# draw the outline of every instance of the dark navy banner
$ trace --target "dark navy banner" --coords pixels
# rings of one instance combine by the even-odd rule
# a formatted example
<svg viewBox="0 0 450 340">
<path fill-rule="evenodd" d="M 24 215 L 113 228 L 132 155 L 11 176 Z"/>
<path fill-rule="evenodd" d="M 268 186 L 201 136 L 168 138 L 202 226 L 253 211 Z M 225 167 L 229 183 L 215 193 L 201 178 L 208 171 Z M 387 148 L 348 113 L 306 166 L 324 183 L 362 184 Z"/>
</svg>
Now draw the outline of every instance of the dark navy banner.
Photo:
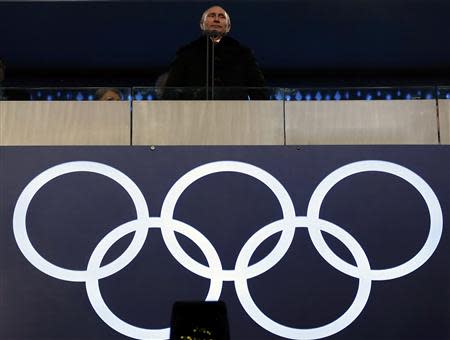
<svg viewBox="0 0 450 340">
<path fill-rule="evenodd" d="M 252 339 L 419 340 L 450 340 L 450 242 L 448 228 L 450 201 L 450 146 L 322 146 L 311 147 L 1 147 L 0 155 L 0 339 L 14 340 L 109 339 L 168 339 L 172 306 L 175 301 L 222 300 L 227 305 L 231 339 L 246 340 Z"/>
</svg>

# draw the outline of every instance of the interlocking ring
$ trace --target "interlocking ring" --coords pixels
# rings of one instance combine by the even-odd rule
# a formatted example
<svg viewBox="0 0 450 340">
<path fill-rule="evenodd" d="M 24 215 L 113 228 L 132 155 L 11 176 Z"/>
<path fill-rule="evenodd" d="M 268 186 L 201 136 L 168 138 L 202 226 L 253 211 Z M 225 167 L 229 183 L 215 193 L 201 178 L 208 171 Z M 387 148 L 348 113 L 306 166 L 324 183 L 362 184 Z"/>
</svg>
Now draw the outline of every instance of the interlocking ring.
<svg viewBox="0 0 450 340">
<path fill-rule="evenodd" d="M 170 335 L 169 328 L 157 329 L 146 329 L 130 325 L 116 316 L 107 306 L 101 295 L 98 280 L 99 276 L 97 273 L 100 269 L 101 262 L 109 249 L 119 240 L 126 235 L 142 228 L 160 228 L 163 224 L 162 219 L 148 217 L 128 222 L 116 228 L 108 234 L 102 239 L 94 250 L 88 263 L 87 272 L 94 275 L 88 275 L 86 282 L 86 288 L 89 299 L 94 309 L 104 322 L 117 331 L 123 334 L 136 339 L 168 339 Z M 172 220 L 171 225 L 174 231 L 181 233 L 196 243 L 202 245 L 201 249 L 207 260 L 209 266 L 215 270 L 211 271 L 220 273 L 222 269 L 220 260 L 218 255 L 211 243 L 198 231 L 192 227 L 180 221 Z M 207 301 L 215 301 L 219 300 L 222 289 L 222 281 L 219 274 L 211 276 L 211 283 L 210 288 L 205 299 Z M 140 245 L 135 254 L 139 252 L 143 245 Z"/>
<path fill-rule="evenodd" d="M 400 165 L 388 162 L 378 161 L 361 161 L 346 165 L 334 171 L 325 178 L 316 188 L 311 197 L 308 207 L 307 215 L 314 218 L 318 218 L 322 202 L 325 196 L 333 186 L 348 176 L 359 173 L 370 171 L 382 172 L 391 174 L 401 178 L 413 186 L 421 195 L 425 201 L 430 215 L 430 228 L 427 239 L 422 248 L 415 256 L 406 262 L 393 268 L 383 269 L 372 269 L 369 275 L 372 280 L 388 280 L 398 278 L 406 275 L 414 271 L 426 262 L 432 255 L 436 249 L 441 237 L 443 225 L 443 220 L 442 211 L 438 200 L 434 192 L 424 180 L 412 171 Z M 328 263 L 342 272 L 348 275 L 356 278 L 360 277 L 356 267 L 346 262 L 333 253 L 326 243 L 321 234 L 320 229 L 314 228 L 309 228 L 309 233 L 312 241 L 321 255 Z"/>
<path fill-rule="evenodd" d="M 296 217 L 295 219 L 274 222 L 262 228 L 251 237 L 243 247 L 236 262 L 236 271 L 244 273 L 240 276 L 237 276 L 235 283 L 236 292 L 243 307 L 251 318 L 262 327 L 270 332 L 289 339 L 299 339 L 303 340 L 312 339 L 317 339 L 332 335 L 342 330 L 354 321 L 362 311 L 369 297 L 371 286 L 371 282 L 367 274 L 370 270 L 369 262 L 362 248 L 353 237 L 341 228 L 327 221 L 303 217 Z M 259 310 L 252 298 L 249 292 L 245 272 L 252 255 L 259 245 L 272 235 L 283 230 L 283 226 L 286 222 L 297 227 L 302 227 L 315 228 L 319 230 L 324 230 L 338 239 L 349 249 L 357 264 L 357 268 L 361 273 L 357 294 L 353 302 L 346 312 L 340 317 L 334 321 L 326 325 L 320 327 L 307 329 L 298 329 L 282 325 L 272 320 Z"/>
<path fill-rule="evenodd" d="M 205 301 L 219 300 L 224 281 L 233 281 L 238 298 L 248 315 L 259 325 L 274 334 L 290 339 L 318 339 L 335 334 L 348 326 L 359 316 L 368 300 L 373 280 L 388 280 L 406 275 L 419 268 L 432 256 L 438 245 L 442 234 L 443 220 L 441 207 L 435 193 L 423 179 L 410 170 L 397 164 L 383 161 L 363 161 L 351 163 L 332 172 L 317 186 L 309 202 L 306 216 L 297 216 L 290 196 L 282 184 L 266 171 L 248 163 L 232 161 L 223 161 L 208 163 L 193 169 L 180 178 L 171 188 L 164 199 L 160 217 L 150 217 L 145 199 L 136 184 L 123 173 L 107 165 L 95 162 L 80 161 L 60 164 L 44 171 L 32 180 L 21 193 L 15 207 L 13 219 L 14 236 L 20 250 L 33 266 L 50 276 L 67 281 L 85 282 L 88 298 L 95 311 L 104 322 L 121 334 L 137 339 L 169 339 L 169 328 L 145 329 L 128 324 L 116 316 L 107 306 L 101 295 L 98 280 L 109 276 L 121 270 L 135 258 L 145 243 L 149 228 L 160 228 L 165 243 L 172 256 L 188 270 L 211 281 Z M 54 265 L 43 258 L 32 246 L 26 230 L 26 214 L 31 201 L 40 188 L 55 178 L 73 172 L 92 172 L 111 178 L 125 189 L 136 206 L 137 218 L 114 229 L 101 240 L 92 253 L 85 271 L 71 270 Z M 341 227 L 319 218 L 321 204 L 328 191 L 341 180 L 351 175 L 367 171 L 385 172 L 401 178 L 411 184 L 423 197 L 430 213 L 430 231 L 422 249 L 410 260 L 396 267 L 379 270 L 371 269 L 365 252 L 355 239 Z M 256 277 L 275 266 L 283 257 L 290 247 L 297 227 L 306 227 L 319 254 L 334 268 L 360 280 L 355 298 L 350 307 L 336 320 L 320 327 L 305 329 L 287 327 L 267 317 L 255 304 L 248 289 L 247 280 Z M 283 218 L 263 227 L 248 239 L 238 255 L 234 269 L 223 269 L 218 253 L 211 242 L 195 228 L 173 218 L 173 213 L 179 197 L 192 183 L 205 176 L 220 172 L 235 172 L 251 176 L 265 184 L 276 196 L 281 206 Z M 356 266 L 349 264 L 334 254 L 323 239 L 322 231 L 329 233 L 344 244 L 355 259 Z M 200 249 L 207 259 L 207 266 L 196 261 L 185 252 L 177 241 L 175 233 L 180 233 L 191 239 Z M 134 233 L 133 240 L 123 254 L 102 268 L 101 263 L 108 250 L 119 240 L 130 233 Z M 258 262 L 249 266 L 249 262 L 254 252 L 262 242 L 279 231 L 281 236 L 274 249 L 265 257 Z"/>
<path fill-rule="evenodd" d="M 176 239 L 174 231 L 170 228 L 176 203 L 181 195 L 192 183 L 201 178 L 214 173 L 227 172 L 232 172 L 244 174 L 257 179 L 268 186 L 268 187 L 276 196 L 281 206 L 284 219 L 292 218 L 296 216 L 295 209 L 289 195 L 284 187 L 271 175 L 267 172 L 255 166 L 243 162 L 227 161 L 220 161 L 206 164 L 193 169 L 181 177 L 171 188 L 167 194 L 162 206 L 161 213 L 161 218 L 167 222 L 162 230 L 162 235 L 169 250 L 179 263 L 196 274 L 207 278 L 211 278 L 208 268 L 198 263 L 186 254 Z M 287 252 L 295 234 L 295 228 L 289 225 L 286 225 L 277 244 L 270 254 L 263 259 L 251 266 L 248 271 L 249 278 L 259 275 L 272 267 L 272 263 L 278 262 Z M 236 278 L 233 270 L 226 270 L 222 272 L 222 279 L 228 281 L 232 281 Z"/>
<path fill-rule="evenodd" d="M 20 195 L 16 204 L 13 216 L 13 230 L 16 241 L 21 251 L 30 263 L 38 269 L 46 274 L 62 280 L 78 282 L 85 282 L 88 274 L 86 271 L 73 270 L 62 268 L 51 263 L 42 257 L 34 248 L 29 238 L 26 227 L 26 218 L 28 207 L 35 194 L 46 184 L 57 177 L 74 172 L 85 172 L 101 174 L 117 182 L 128 194 L 131 198 L 135 206 L 138 219 L 147 218 L 149 214 L 147 204 L 144 197 L 139 189 L 133 181 L 126 175 L 110 166 L 95 162 L 81 161 L 64 163 L 46 170 L 33 179 L 25 188 Z M 132 241 L 126 251 L 115 260 L 103 267 L 99 272 L 100 278 L 109 276 L 125 267 L 136 255 L 133 250 L 141 248 L 144 243 L 147 236 L 148 228 L 140 228 L 136 233 Z"/>
</svg>

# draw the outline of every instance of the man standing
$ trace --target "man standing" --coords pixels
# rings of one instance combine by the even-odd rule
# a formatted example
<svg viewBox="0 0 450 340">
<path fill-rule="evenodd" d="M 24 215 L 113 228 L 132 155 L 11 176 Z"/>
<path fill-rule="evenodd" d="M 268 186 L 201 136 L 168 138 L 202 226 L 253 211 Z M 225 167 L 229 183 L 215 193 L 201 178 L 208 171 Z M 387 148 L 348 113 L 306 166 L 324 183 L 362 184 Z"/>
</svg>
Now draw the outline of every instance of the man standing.
<svg viewBox="0 0 450 340">
<path fill-rule="evenodd" d="M 227 35 L 231 28 L 231 21 L 227 12 L 219 6 L 214 6 L 207 9 L 203 14 L 200 21 L 200 26 L 203 36 L 178 50 L 175 60 L 171 65 L 166 84 L 167 87 L 206 87 L 210 88 L 219 87 L 261 87 L 265 86 L 264 78 L 251 50 Z M 217 90 L 216 99 L 223 99 L 219 97 L 228 97 L 228 99 L 243 99 L 243 91 L 239 92 L 238 98 L 230 98 L 230 92 L 226 93 Z M 235 97 L 237 92 L 233 92 Z"/>
</svg>

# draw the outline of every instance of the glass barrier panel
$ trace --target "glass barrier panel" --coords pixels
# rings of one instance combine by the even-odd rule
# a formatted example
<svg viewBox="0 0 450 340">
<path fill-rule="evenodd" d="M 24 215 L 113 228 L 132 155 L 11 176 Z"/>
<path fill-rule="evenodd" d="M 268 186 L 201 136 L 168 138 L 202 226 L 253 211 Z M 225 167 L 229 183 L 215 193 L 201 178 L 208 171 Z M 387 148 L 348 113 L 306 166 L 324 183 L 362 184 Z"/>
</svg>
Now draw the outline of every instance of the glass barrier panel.
<svg viewBox="0 0 450 340">
<path fill-rule="evenodd" d="M 73 88 L 62 88 L 52 87 L 32 88 L 9 87 L 0 88 L 0 100 L 21 101 L 93 101 L 97 100 L 106 101 L 127 101 L 131 100 L 131 88 L 109 87 L 95 87 Z"/>
<path fill-rule="evenodd" d="M 152 100 L 284 100 L 284 89 L 280 88 L 231 87 L 218 87 L 206 89 L 205 87 L 133 87 L 133 99 L 139 101 L 143 100 L 147 101 Z"/>
<path fill-rule="evenodd" d="M 353 100 L 407 100 L 430 99 L 436 99 L 436 89 L 432 87 L 360 87 L 358 88 L 293 88 L 285 89 L 285 101 L 330 101 Z"/>
<path fill-rule="evenodd" d="M 406 100 L 443 99 L 450 99 L 450 87 L 441 87 L 437 88 L 431 87 L 382 87 L 334 88 L 330 87 L 324 88 L 285 88 L 273 87 L 257 88 L 235 87 L 217 87 L 207 91 L 205 87 L 136 87 L 132 88 L 116 87 L 59 88 L 53 87 L 30 88 L 14 87 L 0 87 L 0 100 L 39 101 L 80 101 L 113 100 L 123 101 L 134 100 L 143 101 L 156 100 L 270 100 L 303 101 L 380 100 Z"/>
<path fill-rule="evenodd" d="M 450 87 L 439 87 L 437 90 L 438 95 L 438 99 L 450 99 Z"/>
</svg>

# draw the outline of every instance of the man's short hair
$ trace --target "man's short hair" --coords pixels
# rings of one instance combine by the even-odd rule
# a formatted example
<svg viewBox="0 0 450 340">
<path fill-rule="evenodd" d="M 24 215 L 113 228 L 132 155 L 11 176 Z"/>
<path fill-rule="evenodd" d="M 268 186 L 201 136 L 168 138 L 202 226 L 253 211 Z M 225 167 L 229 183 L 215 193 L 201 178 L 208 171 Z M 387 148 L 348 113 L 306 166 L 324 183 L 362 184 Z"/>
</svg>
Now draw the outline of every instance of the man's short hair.
<svg viewBox="0 0 450 340">
<path fill-rule="evenodd" d="M 95 100 L 122 100 L 122 95 L 120 91 L 118 89 L 114 88 L 99 88 L 95 93 L 95 97 L 94 95 Z M 105 98 L 105 95 L 109 92 L 111 92 L 116 95 L 120 99 L 115 99 Z"/>
</svg>

